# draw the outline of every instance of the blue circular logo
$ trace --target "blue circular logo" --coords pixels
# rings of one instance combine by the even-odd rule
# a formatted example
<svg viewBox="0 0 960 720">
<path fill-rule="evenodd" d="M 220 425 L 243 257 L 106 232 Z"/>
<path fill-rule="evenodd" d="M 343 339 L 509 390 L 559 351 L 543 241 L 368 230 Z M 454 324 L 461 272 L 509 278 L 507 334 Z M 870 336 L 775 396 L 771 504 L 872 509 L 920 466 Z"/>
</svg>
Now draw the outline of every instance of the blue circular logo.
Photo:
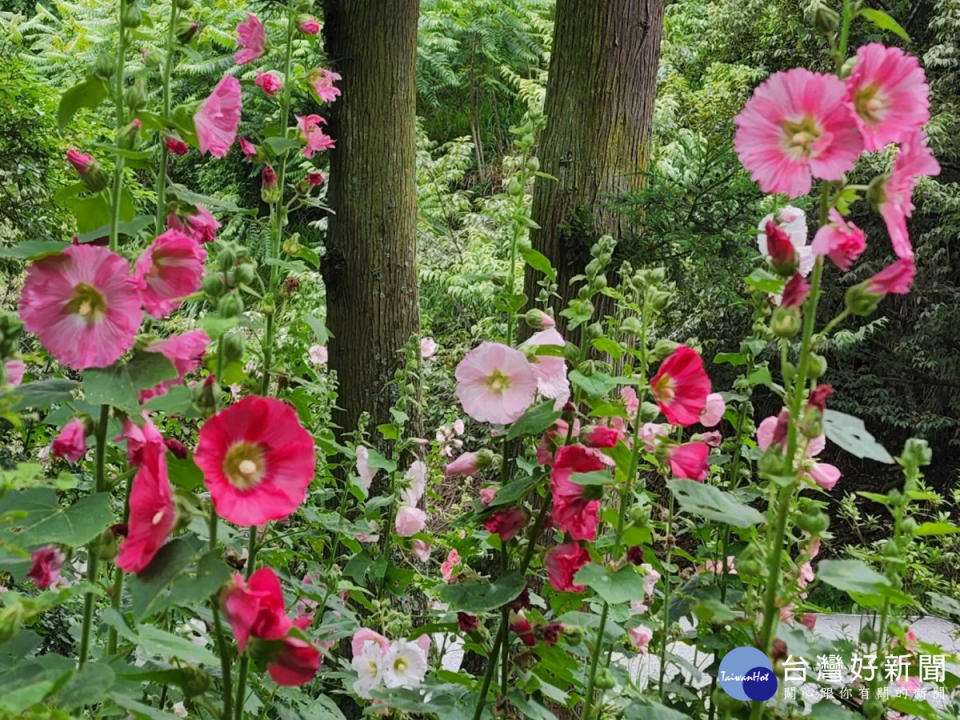
<svg viewBox="0 0 960 720">
<path fill-rule="evenodd" d="M 722 689 L 733 698 L 743 701 L 767 701 L 777 692 L 778 683 L 769 658 L 757 648 L 745 646 L 733 649 L 722 658 L 718 671 L 718 681 Z"/>
</svg>

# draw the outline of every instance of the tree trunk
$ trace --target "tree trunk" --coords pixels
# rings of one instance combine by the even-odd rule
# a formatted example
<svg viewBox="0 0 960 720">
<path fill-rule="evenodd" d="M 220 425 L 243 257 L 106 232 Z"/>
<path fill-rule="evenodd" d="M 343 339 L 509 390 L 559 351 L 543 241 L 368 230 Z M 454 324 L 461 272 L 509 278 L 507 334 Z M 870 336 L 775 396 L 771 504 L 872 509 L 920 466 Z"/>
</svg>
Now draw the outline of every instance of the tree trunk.
<svg viewBox="0 0 960 720">
<path fill-rule="evenodd" d="M 545 104 L 547 120 L 539 151 L 542 170 L 557 180 L 537 178 L 533 198 L 533 219 L 541 228 L 531 232 L 531 244 L 548 258 L 557 271 L 560 299 L 554 301 L 557 313 L 577 294 L 569 279 L 583 272 L 594 240 L 607 233 L 619 240 L 628 229 L 622 216 L 607 205 L 610 198 L 641 187 L 648 157 L 665 0 L 557 0 L 552 50 Z M 526 284 L 528 297 L 536 298 L 538 273 L 527 267 Z"/>
<path fill-rule="evenodd" d="M 327 324 L 333 335 L 329 348 L 329 366 L 338 373 L 339 386 L 337 423 L 347 432 L 355 429 L 362 413 L 367 412 L 374 424 L 388 421 L 391 398 L 386 384 L 404 360 L 400 349 L 420 327 L 416 256 L 415 81 L 418 0 L 325 0 L 324 34 L 327 51 L 342 79 L 339 84 L 342 94 L 330 108 L 329 127 L 337 147 L 331 152 L 328 200 L 332 209 L 323 268 L 327 297 Z"/>
</svg>

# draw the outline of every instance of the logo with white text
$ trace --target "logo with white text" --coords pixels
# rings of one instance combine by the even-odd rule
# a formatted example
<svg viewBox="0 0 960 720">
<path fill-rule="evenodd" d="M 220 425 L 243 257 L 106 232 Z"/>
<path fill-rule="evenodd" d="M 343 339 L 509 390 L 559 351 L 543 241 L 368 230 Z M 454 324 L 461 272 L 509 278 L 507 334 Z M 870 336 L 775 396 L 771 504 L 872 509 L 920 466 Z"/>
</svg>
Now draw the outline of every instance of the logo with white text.
<svg viewBox="0 0 960 720">
<path fill-rule="evenodd" d="M 718 681 L 722 689 L 733 698 L 743 701 L 766 701 L 777 692 L 778 683 L 769 658 L 757 648 L 745 646 L 734 649 L 725 655 L 721 661 L 718 671 Z"/>
</svg>

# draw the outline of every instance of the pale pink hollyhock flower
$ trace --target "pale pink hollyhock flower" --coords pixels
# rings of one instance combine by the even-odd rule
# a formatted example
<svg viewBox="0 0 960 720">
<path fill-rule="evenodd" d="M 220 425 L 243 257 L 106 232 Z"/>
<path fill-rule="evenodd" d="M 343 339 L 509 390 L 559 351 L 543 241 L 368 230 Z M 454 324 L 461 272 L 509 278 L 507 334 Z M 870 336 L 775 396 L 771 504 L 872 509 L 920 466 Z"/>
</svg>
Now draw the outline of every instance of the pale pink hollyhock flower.
<svg viewBox="0 0 960 720">
<path fill-rule="evenodd" d="M 143 425 L 138 425 L 127 416 L 124 421 L 121 435 L 117 436 L 114 441 L 125 440 L 127 445 L 127 455 L 128 463 L 133 467 L 140 467 L 146 454 L 157 450 L 164 442 L 163 437 L 144 412 Z"/>
<path fill-rule="evenodd" d="M 628 631 L 629 638 L 635 649 L 639 654 L 644 655 L 648 653 L 648 647 L 653 635 L 653 631 L 648 627 L 644 625 L 638 625 Z"/>
<path fill-rule="evenodd" d="M 457 550 L 453 549 L 448 554 L 447 558 L 441 565 L 441 576 L 445 582 L 450 583 L 454 580 L 456 576 L 454 572 L 461 564 L 461 559 Z"/>
<path fill-rule="evenodd" d="M 812 177 L 836 181 L 854 166 L 863 148 L 861 137 L 846 101 L 846 87 L 837 76 L 814 73 L 802 68 L 774 74 L 757 87 L 744 109 L 735 119 L 736 129 L 734 146 L 742 163 L 765 193 L 784 193 L 792 198 L 807 194 L 810 190 Z"/>
<path fill-rule="evenodd" d="M 681 345 L 667 358 L 663 361 L 650 383 L 654 396 L 661 410 L 669 423 L 687 426 L 698 422 L 711 389 L 709 378 L 703 368 L 703 362 L 698 352 L 694 349 Z"/>
<path fill-rule="evenodd" d="M 903 138 L 890 175 L 880 186 L 875 201 L 879 211 L 885 222 L 894 252 L 900 258 L 913 258 L 913 253 L 906 222 L 913 212 L 912 192 L 919 176 L 934 176 L 940 173 L 940 166 L 929 147 L 927 135 L 922 130 L 918 130 Z"/>
<path fill-rule="evenodd" d="M 258 70 L 254 84 L 262 89 L 268 96 L 272 97 L 283 88 L 283 80 L 273 72 L 264 72 Z"/>
<path fill-rule="evenodd" d="M 489 486 L 480 489 L 479 494 L 481 503 L 485 505 L 491 503 L 495 498 L 498 491 L 498 488 L 494 486 Z"/>
<path fill-rule="evenodd" d="M 52 443 L 52 453 L 54 457 L 64 458 L 73 463 L 79 461 L 86 452 L 85 436 L 86 432 L 84 422 L 78 418 L 72 418 L 63 428 Z"/>
<path fill-rule="evenodd" d="M 626 410 L 632 421 L 639 407 L 639 401 L 635 387 L 626 386 L 621 388 L 620 393 L 619 393 L 624 402 Z"/>
<path fill-rule="evenodd" d="M 182 300 L 201 288 L 206 252 L 196 240 L 176 230 L 167 230 L 153 241 L 135 262 L 134 277 L 140 290 L 141 299 L 146 310 L 153 317 L 160 318 L 168 315 L 181 304 Z"/>
<path fill-rule="evenodd" d="M 419 532 L 424 529 L 426 518 L 426 513 L 418 508 L 405 505 L 399 509 L 396 516 L 395 523 L 395 528 L 398 535 L 402 537 L 409 537 Z"/>
<path fill-rule="evenodd" d="M 236 29 L 237 37 L 237 44 L 240 49 L 235 53 L 234 58 L 237 65 L 246 64 L 262 56 L 265 51 L 266 37 L 265 28 L 259 19 L 251 13 L 247 13 L 247 20 L 238 24 Z"/>
<path fill-rule="evenodd" d="M 770 234 L 768 224 L 772 222 L 776 228 L 786 234 L 796 254 L 797 270 L 804 277 L 808 275 L 812 269 L 815 261 L 815 257 L 811 247 L 808 243 L 808 228 L 804 211 L 796 207 L 788 205 L 773 213 L 766 215 L 758 225 L 757 243 L 760 253 L 772 261 L 772 249 L 770 245 Z"/>
<path fill-rule="evenodd" d="M 645 596 L 649 597 L 653 592 L 657 583 L 661 578 L 661 574 L 650 565 L 644 562 L 640 567 L 644 574 L 643 580 L 644 582 L 644 590 Z"/>
<path fill-rule="evenodd" d="M 706 404 L 700 415 L 700 424 L 706 427 L 714 427 L 722 420 L 726 408 L 724 399 L 720 393 L 711 393 L 707 395 Z"/>
<path fill-rule="evenodd" d="M 701 442 L 690 442 L 670 448 L 668 456 L 669 465 L 674 476 L 678 478 L 691 479 L 702 483 L 708 473 L 707 458 L 710 450 L 709 446 Z"/>
<path fill-rule="evenodd" d="M 420 355 L 422 359 L 429 359 L 435 355 L 438 346 L 433 337 L 427 336 L 420 339 Z"/>
<path fill-rule="evenodd" d="M 318 68 L 311 72 L 308 78 L 308 81 L 319 99 L 325 102 L 333 102 L 342 92 L 333 84 L 341 79 L 341 74 L 322 68 Z"/>
<path fill-rule="evenodd" d="M 414 539 L 412 542 L 412 551 L 415 557 L 422 562 L 427 562 L 431 556 L 432 548 L 430 544 L 420 539 Z"/>
<path fill-rule="evenodd" d="M 77 370 L 110 365 L 132 346 L 142 318 L 139 293 L 126 260 L 105 248 L 92 245 L 73 245 L 59 253 L 36 261 L 29 266 L 19 304 L 19 313 L 27 330 L 34 333 L 55 358 L 68 367 Z"/>
<path fill-rule="evenodd" d="M 896 678 L 895 682 L 907 695 L 912 696 L 922 689 L 925 683 L 917 676 L 901 676 Z"/>
<path fill-rule="evenodd" d="M 176 509 L 172 488 L 169 482 L 165 446 L 152 444 L 145 447 L 142 456 L 142 463 L 133 481 L 129 499 L 130 513 L 128 524 L 128 533 L 121 546 L 116 561 L 117 567 L 128 573 L 138 573 L 147 567 L 169 536 L 176 522 Z"/>
<path fill-rule="evenodd" d="M 372 642 L 380 648 L 381 655 L 385 655 L 389 648 L 389 639 L 369 628 L 361 627 L 354 634 L 351 640 L 351 645 L 352 657 L 357 657 L 361 655 L 363 651 L 365 643 Z"/>
<path fill-rule="evenodd" d="M 563 592 L 582 592 L 586 586 L 573 584 L 576 573 L 590 561 L 589 553 L 574 541 L 552 548 L 545 556 L 545 565 L 550 583 L 557 590 Z"/>
<path fill-rule="evenodd" d="M 326 346 L 320 345 L 312 345 L 308 351 L 310 359 L 315 365 L 324 366 L 328 363 L 328 350 Z"/>
<path fill-rule="evenodd" d="M 841 471 L 832 464 L 816 462 L 815 458 L 825 449 L 826 439 L 824 435 L 820 435 L 809 440 L 807 447 L 807 458 L 804 464 L 806 476 L 826 491 L 831 491 L 841 477 Z"/>
<path fill-rule="evenodd" d="M 468 452 L 462 454 L 446 466 L 444 471 L 446 476 L 471 476 L 477 472 L 479 468 L 476 452 Z"/>
<path fill-rule="evenodd" d="M 867 289 L 871 293 L 883 296 L 887 294 L 904 294 L 908 293 L 913 281 L 917 269 L 912 258 L 902 258 L 883 269 L 870 278 Z"/>
<path fill-rule="evenodd" d="M 454 431 L 458 435 L 462 435 L 465 431 L 465 425 L 463 419 L 458 418 L 453 422 L 452 427 Z"/>
<path fill-rule="evenodd" d="M 333 139 L 326 135 L 320 126 L 326 124 L 326 120 L 318 115 L 313 114 L 305 116 L 296 116 L 302 139 L 307 143 L 302 151 L 303 157 L 311 158 L 317 152 L 335 148 L 335 143 Z"/>
<path fill-rule="evenodd" d="M 504 511 L 496 512 L 484 521 L 484 526 L 489 533 L 497 534 L 502 542 L 506 542 L 516 536 L 525 525 L 527 517 L 525 511 L 521 508 L 515 507 Z"/>
<path fill-rule="evenodd" d="M 847 271 L 855 260 L 861 255 L 866 246 L 865 236 L 863 231 L 854 224 L 846 220 L 834 207 L 829 210 L 829 223 L 821 227 L 815 235 L 811 248 L 814 255 L 826 255 L 841 271 Z"/>
<path fill-rule="evenodd" d="M 315 18 L 309 17 L 299 23 L 298 27 L 301 32 L 308 35 L 316 35 L 319 33 L 321 28 L 319 23 Z"/>
<path fill-rule="evenodd" d="M 238 525 L 263 525 L 270 521 L 286 518 L 299 507 L 314 476 L 315 456 L 313 439 L 301 425 L 294 409 L 273 398 L 248 396 L 239 402 L 221 411 L 206 421 L 200 429 L 194 460 L 203 472 L 205 485 L 210 492 L 215 511 L 223 518 Z"/>
<path fill-rule="evenodd" d="M 372 468 L 369 464 L 369 450 L 363 446 L 357 446 L 356 451 L 356 470 L 359 477 L 360 484 L 364 490 L 369 491 L 373 479 L 377 472 L 377 468 Z"/>
<path fill-rule="evenodd" d="M 555 400 L 555 409 L 560 409 L 570 398 L 570 387 L 566 371 L 566 360 L 562 357 L 547 355 L 537 355 L 531 362 L 537 381 L 538 390 L 543 397 Z M 541 346 L 564 346 L 565 342 L 559 332 L 553 328 L 534 333 L 520 348 L 533 348 Z"/>
<path fill-rule="evenodd" d="M 64 560 L 62 552 L 55 545 L 48 545 L 33 551 L 31 558 L 31 567 L 26 576 L 31 578 L 37 588 L 43 590 L 53 586 L 60 578 L 60 573 Z"/>
<path fill-rule="evenodd" d="M 232 75 L 224 75 L 194 115 L 194 123 L 198 138 L 199 149 L 202 154 L 209 151 L 214 157 L 223 158 L 229 150 L 235 139 L 241 116 L 242 103 L 240 82 Z"/>
<path fill-rule="evenodd" d="M 15 387 L 21 384 L 25 371 L 25 365 L 23 361 L 19 359 L 12 359 L 5 362 L 4 366 L 6 378 L 6 384 Z"/>
<path fill-rule="evenodd" d="M 258 150 L 257 146 L 242 136 L 237 138 L 246 161 L 251 161 L 256 157 Z"/>
<path fill-rule="evenodd" d="M 669 425 L 658 423 L 646 423 L 641 426 L 639 433 L 640 439 L 644 444 L 647 451 L 651 452 L 655 450 L 660 438 L 669 434 Z"/>
<path fill-rule="evenodd" d="M 886 47 L 879 43 L 871 43 L 858 48 L 855 66 L 845 80 L 847 99 L 867 151 L 881 150 L 887 143 L 897 142 L 921 127 L 929 120 L 928 88 L 924 72 L 916 58 L 895 47 Z"/>
<path fill-rule="evenodd" d="M 181 384 L 187 374 L 197 369 L 201 366 L 206 349 L 211 341 L 208 335 L 202 330 L 193 330 L 180 335 L 173 335 L 146 348 L 146 352 L 155 352 L 163 354 L 174 366 L 177 371 L 177 378 L 163 381 L 153 387 L 139 392 L 140 401 L 144 402 L 149 398 L 165 394 L 171 387 Z"/>
<path fill-rule="evenodd" d="M 699 434 L 693 436 L 693 439 L 704 443 L 713 448 L 719 447 L 723 438 L 722 434 L 718 431 L 712 431 Z"/>
<path fill-rule="evenodd" d="M 408 485 L 400 492 L 401 503 L 411 506 L 416 506 L 420 501 L 426 488 L 427 478 L 427 466 L 422 460 L 415 460 L 405 473 L 404 478 Z"/>
<path fill-rule="evenodd" d="M 178 155 L 186 155 L 189 151 L 189 146 L 184 141 L 177 137 L 172 135 L 165 135 L 165 145 L 168 152 Z"/>
<path fill-rule="evenodd" d="M 523 414 L 533 401 L 538 381 L 535 371 L 523 352 L 499 343 L 484 342 L 466 354 L 456 368 L 455 375 L 457 380 L 456 393 L 465 412 L 475 420 L 497 424 L 506 424 L 515 421 Z"/>
<path fill-rule="evenodd" d="M 168 228 L 179 231 L 191 237 L 202 244 L 214 240 L 221 225 L 207 208 L 202 205 L 196 205 L 194 211 L 183 218 L 174 213 L 167 216 L 167 222 Z"/>
<path fill-rule="evenodd" d="M 725 573 L 727 574 L 736 575 L 737 571 L 735 565 L 735 556 L 727 556 L 726 561 L 722 562 L 719 560 L 708 560 L 702 565 L 697 567 L 697 570 L 702 572 L 704 571 L 719 574 Z"/>
</svg>

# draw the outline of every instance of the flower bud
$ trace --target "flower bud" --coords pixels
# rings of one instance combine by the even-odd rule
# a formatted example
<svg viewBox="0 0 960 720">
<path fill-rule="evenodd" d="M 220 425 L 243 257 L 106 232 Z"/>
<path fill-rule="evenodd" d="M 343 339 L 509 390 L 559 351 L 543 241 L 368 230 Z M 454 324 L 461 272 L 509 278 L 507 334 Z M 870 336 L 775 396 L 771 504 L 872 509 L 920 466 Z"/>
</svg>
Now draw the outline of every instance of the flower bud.
<svg viewBox="0 0 960 720">
<path fill-rule="evenodd" d="M 124 6 L 121 12 L 121 26 L 127 29 L 134 29 L 140 26 L 142 19 L 141 12 L 136 2 L 129 2 L 122 0 Z"/>
<path fill-rule="evenodd" d="M 792 276 L 796 272 L 799 262 L 799 258 L 795 248 L 787 232 L 772 220 L 767 222 L 764 229 L 765 233 L 770 264 L 777 273 L 786 277 Z"/>
<path fill-rule="evenodd" d="M 189 10 L 193 5 L 193 0 L 176 0 L 176 4 L 179 10 Z"/>
<path fill-rule="evenodd" d="M 118 555 L 118 544 L 117 537 L 112 528 L 108 528 L 101 533 L 99 538 L 97 550 L 99 559 L 106 561 L 111 561 Z"/>
<path fill-rule="evenodd" d="M 874 629 L 871 625 L 865 625 L 860 629 L 859 638 L 860 642 L 865 645 L 872 645 L 876 640 L 876 633 Z"/>
<path fill-rule="evenodd" d="M 219 301 L 217 311 L 219 316 L 223 318 L 230 318 L 238 316 L 242 313 L 244 308 L 242 299 L 237 291 L 232 291 L 223 296 Z"/>
<path fill-rule="evenodd" d="M 886 174 L 876 176 L 872 179 L 865 194 L 867 201 L 872 204 L 875 208 L 886 202 L 887 198 L 886 188 L 886 184 L 890 176 Z"/>
<path fill-rule="evenodd" d="M 176 36 L 179 43 L 185 45 L 189 44 L 200 29 L 199 22 L 180 21 L 177 25 L 176 32 Z"/>
<path fill-rule="evenodd" d="M 192 388 L 191 393 L 192 401 L 195 407 L 205 416 L 211 415 L 216 411 L 217 405 L 217 399 L 220 393 L 220 389 L 218 384 L 214 375 L 208 375 L 204 382 L 199 383 Z"/>
<path fill-rule="evenodd" d="M 224 282 L 220 275 L 216 273 L 210 273 L 204 277 L 202 286 L 203 292 L 212 298 L 217 298 L 224 292 Z"/>
<path fill-rule="evenodd" d="M 769 476 L 776 475 L 782 472 L 783 468 L 783 457 L 776 447 L 770 446 L 761 456 L 758 462 L 757 468 L 760 474 Z"/>
<path fill-rule="evenodd" d="M 243 336 L 237 332 L 230 332 L 223 336 L 223 347 L 224 359 L 228 362 L 237 362 L 243 359 L 245 347 Z"/>
<path fill-rule="evenodd" d="M 604 328 L 598 321 L 589 325 L 585 328 L 586 334 L 589 339 L 594 339 L 599 338 L 604 336 Z"/>
<path fill-rule="evenodd" d="M 91 156 L 71 148 L 67 152 L 67 159 L 77 172 L 84 186 L 91 192 L 99 192 L 106 188 L 109 181 L 109 177 L 97 160 Z"/>
<path fill-rule="evenodd" d="M 629 316 L 621 323 L 621 329 L 623 332 L 638 336 L 642 335 L 643 327 L 641 320 L 634 316 Z"/>
<path fill-rule="evenodd" d="M 291 237 L 284 241 L 283 248 L 284 253 L 288 255 L 295 256 L 299 254 L 301 250 L 301 246 L 297 238 Z"/>
<path fill-rule="evenodd" d="M 807 7 L 807 17 L 811 20 L 817 32 L 827 36 L 833 35 L 837 29 L 840 17 L 838 13 L 820 0 L 815 0 Z"/>
<path fill-rule="evenodd" d="M 199 668 L 186 664 L 179 667 L 183 677 L 182 690 L 187 697 L 191 697 L 203 694 L 209 689 L 211 682 L 211 675 L 201 668 Z"/>
<path fill-rule="evenodd" d="M 317 35 L 320 31 L 320 24 L 316 19 L 308 15 L 302 14 L 297 17 L 297 25 L 299 30 L 303 33 L 309 35 Z"/>
<path fill-rule="evenodd" d="M 904 449 L 899 458 L 899 462 L 903 467 L 914 470 L 923 466 L 929 465 L 932 459 L 932 453 L 926 440 L 918 438 L 909 438 L 905 444 Z"/>
<path fill-rule="evenodd" d="M 657 342 L 652 350 L 649 358 L 652 363 L 663 359 L 667 357 L 679 347 L 679 343 L 669 340 L 662 339 Z"/>
<path fill-rule="evenodd" d="M 816 353 L 810 353 L 808 365 L 808 374 L 811 379 L 818 379 L 826 374 L 828 367 L 826 358 Z"/>
<path fill-rule="evenodd" d="M 265 165 L 261 174 L 261 197 L 265 203 L 272 205 L 280 201 L 281 193 L 278 184 L 278 179 L 276 173 L 270 165 Z"/>
<path fill-rule="evenodd" d="M 104 80 L 110 79 L 115 71 L 116 64 L 112 53 L 104 51 L 99 53 L 95 61 L 93 71 L 94 75 Z"/>
<path fill-rule="evenodd" d="M 254 280 L 256 273 L 256 266 L 252 263 L 248 262 L 237 265 L 234 269 L 236 282 L 239 284 L 250 285 Z"/>
<path fill-rule="evenodd" d="M 547 329 L 555 327 L 556 324 L 554 319 L 542 310 L 535 308 L 531 308 L 524 316 L 525 321 L 529 327 L 536 329 Z"/>
<path fill-rule="evenodd" d="M 595 683 L 596 687 L 601 690 L 605 690 L 612 689 L 616 684 L 613 674 L 607 667 L 596 677 Z"/>
<path fill-rule="evenodd" d="M 219 268 L 224 272 L 225 272 L 231 268 L 236 264 L 236 255 L 232 247 L 226 246 L 218 252 L 217 260 Z"/>
<path fill-rule="evenodd" d="M 798 309 L 794 307 L 779 307 L 774 310 L 771 322 L 770 328 L 774 335 L 780 338 L 787 339 L 793 338 L 801 329 L 802 320 Z"/>
<path fill-rule="evenodd" d="M 652 422 L 660 415 L 660 409 L 658 405 L 645 400 L 640 406 L 638 414 L 640 423 Z"/>
<path fill-rule="evenodd" d="M 523 184 L 518 177 L 514 176 L 511 180 L 508 186 L 508 194 L 515 197 L 520 196 L 523 192 Z"/>
<path fill-rule="evenodd" d="M 131 149 L 135 147 L 137 143 L 142 125 L 141 121 L 135 117 L 131 122 L 126 125 L 120 132 L 118 139 L 118 146 L 125 149 Z"/>
<path fill-rule="evenodd" d="M 869 290 L 870 280 L 867 280 L 851 287 L 846 291 L 845 298 L 845 307 L 851 314 L 859 316 L 867 316 L 874 312 L 883 296 Z"/>
<path fill-rule="evenodd" d="M 155 50 L 148 48 L 141 49 L 141 56 L 145 67 L 151 69 L 156 69 L 160 67 L 164 58 L 163 54 Z"/>
<path fill-rule="evenodd" d="M 568 644 L 575 646 L 583 642 L 584 636 L 584 630 L 581 626 L 565 624 L 563 627 L 563 634 Z"/>
</svg>

